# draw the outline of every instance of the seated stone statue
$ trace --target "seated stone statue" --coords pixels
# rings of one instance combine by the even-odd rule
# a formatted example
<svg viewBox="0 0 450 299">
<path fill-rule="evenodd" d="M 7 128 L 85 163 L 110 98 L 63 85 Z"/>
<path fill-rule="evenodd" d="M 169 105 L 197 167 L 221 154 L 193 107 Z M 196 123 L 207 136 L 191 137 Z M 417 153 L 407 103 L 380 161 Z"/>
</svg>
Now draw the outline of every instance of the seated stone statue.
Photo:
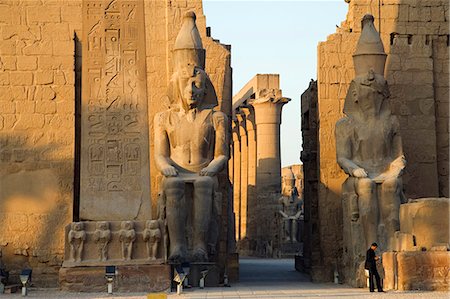
<svg viewBox="0 0 450 299">
<path fill-rule="evenodd" d="M 211 82 L 204 70 L 205 53 L 203 48 L 198 30 L 195 24 L 195 14 L 191 12 L 185 15 L 183 24 L 174 46 L 174 72 L 169 89 L 170 109 L 157 114 L 154 119 L 155 141 L 155 155 L 156 165 L 164 177 L 161 183 L 165 199 L 165 215 L 159 215 L 166 218 L 170 245 L 169 250 L 169 261 L 175 262 L 192 261 L 208 261 L 208 233 L 214 202 L 214 196 L 218 185 L 217 174 L 226 165 L 228 158 L 227 116 L 223 112 L 212 110 L 217 103 Z M 186 196 L 192 196 L 193 205 L 192 226 L 193 250 L 192 255 L 188 257 L 186 228 L 188 210 Z M 193 189 L 192 195 L 186 193 L 188 183 Z"/>
<path fill-rule="evenodd" d="M 343 187 L 343 191 L 351 198 L 350 204 L 352 221 L 356 221 L 361 218 L 365 239 L 365 248 L 369 248 L 371 243 L 376 242 L 381 243 L 380 250 L 393 250 L 393 239 L 395 231 L 399 230 L 399 208 L 403 194 L 401 177 L 406 163 L 403 152 L 398 119 L 391 112 L 388 101 L 389 91 L 387 83 L 383 76 L 384 65 L 386 57 L 381 40 L 373 25 L 373 17 L 369 15 L 363 18 L 363 29 L 354 58 L 355 63 L 356 77 L 351 83 L 344 105 L 344 112 L 346 116 L 338 121 L 336 125 L 336 136 L 337 158 L 338 163 L 349 176 Z"/>
<path fill-rule="evenodd" d="M 279 200 L 283 207 L 279 212 L 283 218 L 283 228 L 284 236 L 286 241 L 298 242 L 298 223 L 300 219 L 303 212 L 303 202 L 299 196 L 298 191 L 295 185 L 295 177 L 291 169 L 283 180 L 282 196 Z"/>
</svg>

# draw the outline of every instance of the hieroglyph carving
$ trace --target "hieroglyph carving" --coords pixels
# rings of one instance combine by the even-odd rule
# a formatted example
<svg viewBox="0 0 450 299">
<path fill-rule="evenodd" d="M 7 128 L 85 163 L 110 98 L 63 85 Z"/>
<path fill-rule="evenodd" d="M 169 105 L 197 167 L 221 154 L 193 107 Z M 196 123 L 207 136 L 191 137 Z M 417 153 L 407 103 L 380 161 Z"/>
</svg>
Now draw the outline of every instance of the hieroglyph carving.
<svg viewBox="0 0 450 299">
<path fill-rule="evenodd" d="M 148 215 L 150 207 L 149 192 L 148 139 L 145 52 L 144 9 L 142 0 L 83 0 L 83 39 L 82 132 L 81 173 L 81 218 L 87 220 L 115 220 L 136 219 L 137 213 Z M 131 208 L 117 211 L 117 205 L 126 205 L 138 200 Z M 142 206 L 144 210 L 138 211 L 141 201 L 146 203 Z M 110 213 L 111 209 L 115 209 L 115 213 Z M 115 205 L 110 204 L 115 200 Z"/>
</svg>

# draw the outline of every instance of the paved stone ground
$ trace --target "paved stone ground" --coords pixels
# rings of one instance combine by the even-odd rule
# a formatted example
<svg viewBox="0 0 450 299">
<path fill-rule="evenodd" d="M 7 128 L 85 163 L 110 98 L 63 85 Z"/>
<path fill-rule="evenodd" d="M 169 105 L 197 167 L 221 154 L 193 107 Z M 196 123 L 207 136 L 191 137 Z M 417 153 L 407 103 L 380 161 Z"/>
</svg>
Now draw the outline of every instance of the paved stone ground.
<svg viewBox="0 0 450 299">
<path fill-rule="evenodd" d="M 252 259 L 241 259 L 240 264 L 240 271 L 241 279 L 240 283 L 234 284 L 230 287 L 208 288 L 202 290 L 197 288 L 189 289 L 185 289 L 184 293 L 179 296 L 173 293 L 169 294 L 168 298 L 172 299 L 179 298 L 203 299 L 236 298 L 272 298 L 276 299 L 287 298 L 341 298 L 345 299 L 360 298 L 426 298 L 430 299 L 435 298 L 450 298 L 450 294 L 443 292 L 395 292 L 391 291 L 384 293 L 369 293 L 367 289 L 355 289 L 344 285 L 328 284 L 319 284 L 311 283 L 308 276 L 295 271 L 293 260 L 274 260 Z M 29 298 L 44 298 L 48 299 L 65 298 L 108 298 L 108 294 L 71 293 L 63 292 L 56 290 L 31 290 L 29 294 Z M 146 294 L 122 294 L 114 294 L 112 298 L 131 299 L 147 299 Z M 21 298 L 20 292 L 16 294 L 0 295 L 0 299 L 7 298 Z"/>
</svg>

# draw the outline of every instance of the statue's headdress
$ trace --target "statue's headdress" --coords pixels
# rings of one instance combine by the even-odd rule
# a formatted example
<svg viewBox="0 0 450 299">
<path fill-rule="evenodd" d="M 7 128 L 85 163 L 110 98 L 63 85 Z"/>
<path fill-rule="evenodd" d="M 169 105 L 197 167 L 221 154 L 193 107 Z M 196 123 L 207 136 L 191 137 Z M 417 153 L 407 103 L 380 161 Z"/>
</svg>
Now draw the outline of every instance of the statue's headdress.
<svg viewBox="0 0 450 299">
<path fill-rule="evenodd" d="M 196 25 L 196 16 L 194 12 L 187 12 L 184 16 L 182 26 L 177 36 L 173 49 L 175 69 L 181 66 L 189 65 L 198 67 L 204 70 L 205 68 L 205 50 L 203 47 L 201 38 L 198 29 Z"/>
<path fill-rule="evenodd" d="M 356 78 L 351 83 L 345 100 L 343 112 L 347 115 L 351 115 L 357 112 L 357 98 L 358 90 L 365 86 L 372 88 L 383 95 L 384 99 L 389 98 L 389 91 L 387 83 L 384 77 L 384 70 L 387 56 L 384 50 L 384 47 L 379 34 L 374 27 L 374 17 L 368 14 L 363 17 L 362 22 L 362 31 L 353 58 Z M 387 101 L 383 101 L 380 105 L 387 105 Z"/>
<path fill-rule="evenodd" d="M 363 17 L 362 22 L 362 30 L 353 58 L 356 76 L 365 75 L 372 69 L 375 73 L 383 76 L 387 56 L 384 50 L 384 47 L 379 34 L 374 27 L 374 17 L 368 14 Z"/>
<path fill-rule="evenodd" d="M 175 83 L 177 76 L 182 75 L 178 71 L 187 69 L 193 72 L 194 68 L 204 73 L 206 80 L 205 84 L 206 88 L 206 94 L 202 106 L 205 107 L 213 107 L 218 105 L 216 92 L 211 81 L 205 71 L 205 50 L 203 47 L 201 37 L 198 29 L 196 25 L 196 16 L 194 12 L 190 11 L 184 15 L 182 26 L 176 38 L 173 50 L 174 66 L 175 73 L 169 84 L 168 96 L 172 104 L 179 95 L 177 93 L 177 87 Z"/>
</svg>

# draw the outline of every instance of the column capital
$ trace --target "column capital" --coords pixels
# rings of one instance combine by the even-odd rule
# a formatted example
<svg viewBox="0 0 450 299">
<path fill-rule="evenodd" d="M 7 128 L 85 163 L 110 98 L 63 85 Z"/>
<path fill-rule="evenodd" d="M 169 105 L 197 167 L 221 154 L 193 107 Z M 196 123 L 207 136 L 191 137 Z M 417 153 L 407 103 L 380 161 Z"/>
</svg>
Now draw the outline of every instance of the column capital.
<svg viewBox="0 0 450 299">
<path fill-rule="evenodd" d="M 240 142 L 240 140 L 239 123 L 237 119 L 233 119 L 232 122 L 232 138 L 233 142 Z"/>
<path fill-rule="evenodd" d="M 245 114 L 246 120 L 246 127 L 247 131 L 254 131 L 255 129 L 256 124 L 255 123 L 255 113 L 254 108 L 250 105 L 245 105 L 247 106 L 240 107 L 240 111 L 241 111 Z"/>
<path fill-rule="evenodd" d="M 258 97 L 249 103 L 254 107 L 255 113 L 255 118 L 256 124 L 281 124 L 281 115 L 282 107 L 292 99 L 290 99 L 282 96 L 280 89 L 264 89 L 259 92 Z"/>
<path fill-rule="evenodd" d="M 246 118 L 245 114 L 240 110 L 242 109 L 238 109 L 238 110 L 236 113 L 236 115 L 237 121 L 239 125 L 239 129 L 240 135 L 241 137 L 246 136 L 247 132 L 246 123 Z"/>
</svg>

